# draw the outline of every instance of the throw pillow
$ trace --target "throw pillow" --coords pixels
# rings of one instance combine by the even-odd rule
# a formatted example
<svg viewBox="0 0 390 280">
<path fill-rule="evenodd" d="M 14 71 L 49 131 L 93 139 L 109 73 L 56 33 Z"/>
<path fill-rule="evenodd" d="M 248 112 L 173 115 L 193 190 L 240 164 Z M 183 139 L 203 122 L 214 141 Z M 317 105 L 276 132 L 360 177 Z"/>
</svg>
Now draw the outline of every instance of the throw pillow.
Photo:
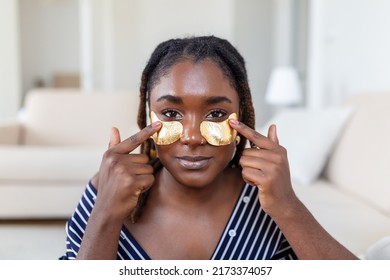
<svg viewBox="0 0 390 280">
<path fill-rule="evenodd" d="M 343 128 L 352 112 L 352 108 L 332 108 L 313 110 L 300 108 L 286 109 L 276 114 L 260 131 L 260 132 L 267 136 L 268 128 L 271 124 L 276 124 L 278 138 L 281 145 L 287 149 L 291 175 L 293 182 L 303 185 L 308 185 L 318 178 L 324 167 L 334 145 L 341 133 Z"/>
</svg>

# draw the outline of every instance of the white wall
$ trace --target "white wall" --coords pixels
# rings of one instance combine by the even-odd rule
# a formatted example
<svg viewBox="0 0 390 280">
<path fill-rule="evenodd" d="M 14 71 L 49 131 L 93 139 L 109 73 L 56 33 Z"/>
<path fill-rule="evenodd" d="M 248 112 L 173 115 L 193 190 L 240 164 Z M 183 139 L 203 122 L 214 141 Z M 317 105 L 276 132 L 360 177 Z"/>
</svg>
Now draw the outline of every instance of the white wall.
<svg viewBox="0 0 390 280">
<path fill-rule="evenodd" d="M 106 0 L 81 0 L 84 4 L 88 3 L 92 12 L 92 29 L 99 29 L 99 33 L 92 32 L 94 38 L 91 38 L 93 55 L 85 68 L 91 71 L 83 76 L 88 79 L 86 87 L 95 88 L 122 90 L 138 90 L 142 71 L 153 50 L 160 42 L 172 38 L 190 35 L 214 35 L 228 39 L 237 47 L 247 61 L 248 73 L 254 97 L 258 122 L 264 120 L 269 113 L 268 108 L 264 106 L 263 97 L 270 69 L 271 38 L 272 12 L 272 0 L 216 0 L 212 1 L 204 0 L 189 1 L 175 0 L 158 1 L 148 0 L 118 0 L 114 1 Z M 107 40 L 112 43 L 107 45 Z"/>
<path fill-rule="evenodd" d="M 273 25 L 273 0 L 250 0 L 240 1 L 235 1 L 234 16 L 235 21 L 234 30 L 234 42 L 246 61 L 249 83 L 252 92 L 253 102 L 255 107 L 256 117 L 256 124 L 259 126 L 266 121 L 271 114 L 272 108 L 264 102 L 264 96 L 270 72 L 271 72 L 274 58 L 273 53 L 273 37 L 272 33 Z"/>
<path fill-rule="evenodd" d="M 348 95 L 366 91 L 390 91 L 390 19 L 389 15 L 390 7 L 390 0 L 311 0 L 312 17 L 309 23 L 311 28 L 309 45 L 310 55 L 308 62 L 309 69 L 308 98 L 310 107 L 318 107 L 341 104 Z"/>
<path fill-rule="evenodd" d="M 274 22 L 273 18 L 274 0 L 192 0 L 188 1 L 178 0 L 64 0 L 58 1 L 20 0 L 22 9 L 23 71 L 23 84 L 24 92 L 33 86 L 34 79 L 41 76 L 49 85 L 51 76 L 56 71 L 80 71 L 84 87 L 88 89 L 113 90 L 138 90 L 142 71 L 152 51 L 161 41 L 174 37 L 182 37 L 186 35 L 208 35 L 213 34 L 230 40 L 238 49 L 246 60 L 250 84 L 256 109 L 257 123 L 261 123 L 271 115 L 271 108 L 262 101 L 269 75 L 275 60 L 272 29 Z M 60 37 L 68 42 L 57 42 Z"/>
<path fill-rule="evenodd" d="M 207 35 L 212 34 L 226 38 L 230 40 L 233 39 L 233 26 L 234 22 L 233 13 L 233 0 L 216 0 L 212 1 L 206 0 L 187 1 L 177 0 L 167 0 L 163 1 L 145 0 L 141 1 L 133 0 L 129 1 L 123 0 L 113 2 L 113 38 L 115 53 L 113 58 L 115 66 L 113 78 L 115 86 L 122 89 L 131 88 L 138 89 L 142 70 L 153 50 L 159 42 L 175 37 L 182 37 L 186 35 Z"/>
<path fill-rule="evenodd" d="M 47 1 L 35 0 L 19 0 L 20 10 L 20 29 L 21 47 L 23 94 L 33 87 L 37 79 L 42 79 L 48 87 L 52 82 L 52 74 L 59 72 L 72 73 L 79 72 L 79 39 L 78 0 Z"/>
<path fill-rule="evenodd" d="M 20 74 L 18 24 L 18 6 L 16 1 L 12 0 L 3 0 L 1 4 L 0 13 L 0 72 L 0 119 L 10 119 L 15 118 L 20 105 Z"/>
</svg>

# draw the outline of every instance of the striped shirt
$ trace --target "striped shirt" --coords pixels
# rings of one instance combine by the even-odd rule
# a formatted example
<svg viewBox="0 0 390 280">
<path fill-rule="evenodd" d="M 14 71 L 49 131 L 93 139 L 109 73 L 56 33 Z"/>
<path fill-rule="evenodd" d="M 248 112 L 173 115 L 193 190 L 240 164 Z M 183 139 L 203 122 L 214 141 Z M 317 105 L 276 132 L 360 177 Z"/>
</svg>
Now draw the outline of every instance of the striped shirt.
<svg viewBox="0 0 390 280">
<path fill-rule="evenodd" d="M 216 260 L 249 260 L 272 259 L 295 259 L 297 258 L 291 247 L 274 221 L 262 210 L 258 197 L 258 188 L 247 184 L 243 188 L 222 235 L 215 249 L 211 259 Z M 66 244 L 66 253 L 59 259 L 75 259 L 81 243 L 88 220 L 96 199 L 96 190 L 91 183 L 89 183 L 74 213 L 67 223 L 66 228 L 67 237 Z M 117 254 L 117 259 L 146 260 L 151 259 L 130 233 L 125 226 L 122 226 Z"/>
</svg>

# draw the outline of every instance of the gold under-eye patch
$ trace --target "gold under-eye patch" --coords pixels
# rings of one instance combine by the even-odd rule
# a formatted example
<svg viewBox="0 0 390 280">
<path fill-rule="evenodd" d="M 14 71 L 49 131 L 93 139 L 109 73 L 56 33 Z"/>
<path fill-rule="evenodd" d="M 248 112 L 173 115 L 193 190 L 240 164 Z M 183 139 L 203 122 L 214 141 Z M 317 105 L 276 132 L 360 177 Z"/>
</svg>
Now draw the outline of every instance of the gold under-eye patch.
<svg viewBox="0 0 390 280">
<path fill-rule="evenodd" d="M 210 144 L 216 146 L 220 146 L 227 145 L 231 143 L 236 140 L 237 131 L 232 128 L 229 124 L 229 119 L 233 119 L 237 120 L 237 113 L 232 113 L 227 120 L 220 122 L 203 121 L 200 125 L 201 134 L 206 140 Z"/>
<path fill-rule="evenodd" d="M 167 145 L 171 144 L 180 139 L 181 136 L 183 131 L 183 127 L 181 123 L 177 121 L 172 121 L 164 122 L 158 119 L 157 115 L 152 111 L 151 114 L 151 122 L 160 121 L 162 125 L 161 129 L 159 131 L 152 135 L 152 138 L 157 145 Z"/>
</svg>

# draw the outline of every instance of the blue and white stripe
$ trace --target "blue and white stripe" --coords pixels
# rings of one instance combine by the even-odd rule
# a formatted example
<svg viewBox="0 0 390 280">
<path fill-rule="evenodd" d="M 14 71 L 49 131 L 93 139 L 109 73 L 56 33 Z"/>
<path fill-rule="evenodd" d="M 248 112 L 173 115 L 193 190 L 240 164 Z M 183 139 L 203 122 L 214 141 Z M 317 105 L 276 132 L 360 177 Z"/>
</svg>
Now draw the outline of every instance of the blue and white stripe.
<svg viewBox="0 0 390 280">
<path fill-rule="evenodd" d="M 211 259 L 216 260 L 248 260 L 271 259 L 297 259 L 291 247 L 274 221 L 261 208 L 258 197 L 258 188 L 250 185 L 246 184 L 243 189 Z M 65 254 L 61 259 L 75 259 L 80 246 L 83 235 L 96 198 L 96 189 L 89 183 L 73 215 L 67 223 L 66 228 L 67 238 L 66 245 L 67 249 Z M 144 260 L 150 258 L 127 229 L 123 225 L 120 235 L 117 255 L 117 259 Z"/>
</svg>

